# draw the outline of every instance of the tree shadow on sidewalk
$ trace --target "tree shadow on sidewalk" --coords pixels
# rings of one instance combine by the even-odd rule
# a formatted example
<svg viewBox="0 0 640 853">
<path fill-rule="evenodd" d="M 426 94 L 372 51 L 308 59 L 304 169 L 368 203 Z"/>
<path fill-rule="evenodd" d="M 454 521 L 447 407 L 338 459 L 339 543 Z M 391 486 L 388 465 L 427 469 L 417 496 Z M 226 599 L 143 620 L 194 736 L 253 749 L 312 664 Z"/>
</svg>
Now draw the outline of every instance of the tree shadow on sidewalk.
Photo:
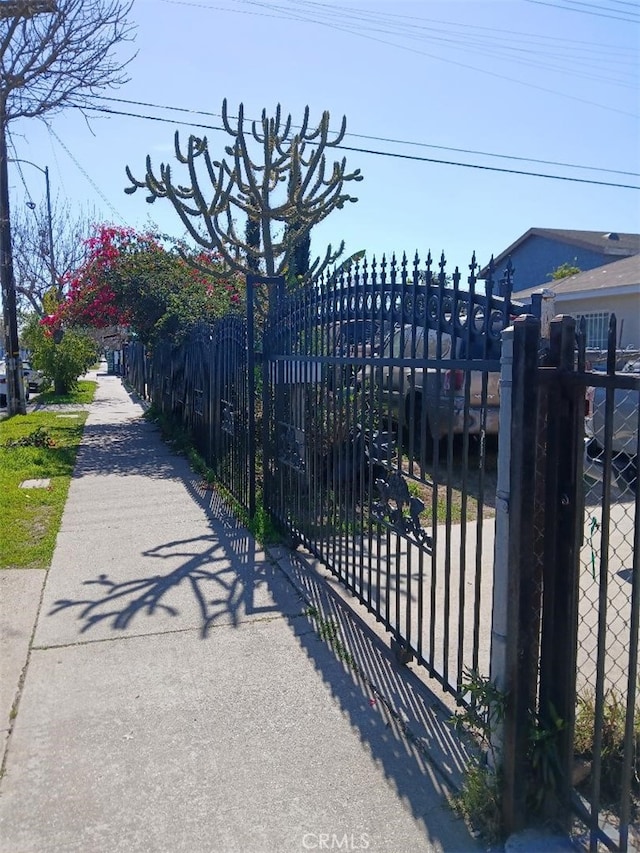
<svg viewBox="0 0 640 853">
<path fill-rule="evenodd" d="M 455 851 L 479 850 L 476 841 L 446 807 L 448 785 L 457 782 L 469 752 L 446 724 L 447 711 L 433 694 L 394 661 L 384 645 L 345 602 L 328 593 L 327 583 L 314 574 L 304 555 L 287 552 L 290 565 L 287 571 L 257 547 L 251 535 L 240 525 L 217 494 L 206 489 L 183 461 L 167 452 L 166 475 L 183 481 L 188 494 L 206 512 L 206 531 L 201 535 L 172 536 L 140 551 L 142 571 L 133 571 L 134 577 L 119 578 L 110 571 L 97 571 L 95 576 L 82 581 L 84 595 L 60 597 L 53 604 L 48 614 L 75 613 L 81 635 L 112 639 L 113 633 L 136 635 L 197 629 L 203 641 L 210 637 L 213 627 L 241 627 L 264 619 L 285 620 L 296 645 L 308 659 L 371 760 L 371 774 L 381 772 L 398 797 L 398 815 L 406 808 L 420 825 L 428 847 Z M 82 472 L 102 471 L 101 451 L 95 447 L 95 455 L 85 454 Z M 120 474 L 134 474 L 137 460 L 123 458 L 116 464 Z M 341 834 L 351 811 L 347 803 L 333 819 Z M 317 744 L 336 763 L 340 758 L 340 746 Z M 270 634 L 247 632 L 247 643 L 259 641 Z M 328 826 L 325 817 L 317 827 L 309 826 L 309 832 L 325 832 Z M 143 568 L 150 563 L 167 568 L 146 573 Z M 349 773 L 349 768 L 334 767 L 329 773 Z M 158 455 L 155 449 L 149 451 L 149 462 Z M 391 846 L 395 827 L 388 827 Z M 379 783 L 372 798 L 380 796 Z"/>
<path fill-rule="evenodd" d="M 250 619 L 301 613 L 301 600 L 284 576 L 256 545 L 252 536 L 235 519 L 216 494 L 205 489 L 189 470 L 184 481 L 188 491 L 206 511 L 211 532 L 200 536 L 169 540 L 141 551 L 142 565 L 149 559 L 176 566 L 166 571 L 122 579 L 104 572 L 82 582 L 88 593 L 85 597 L 56 599 L 49 612 L 50 616 L 73 610 L 81 624 L 80 633 L 84 634 L 101 625 L 114 631 L 126 631 L 133 628 L 137 617 L 157 617 L 159 621 L 151 630 L 181 630 L 198 626 L 203 639 L 218 624 L 235 626 Z M 278 603 L 273 600 L 273 590 L 278 588 Z M 174 626 L 167 623 L 176 620 Z"/>
<path fill-rule="evenodd" d="M 169 448 L 159 443 L 159 433 L 157 427 L 138 417 L 132 417 L 119 422 L 114 430 L 114 423 L 91 422 L 85 427 L 82 443 L 78 452 L 74 474 L 74 478 L 92 475 L 105 476 L 115 474 L 126 476 L 148 476 L 156 479 L 177 478 L 176 457 Z M 99 403 L 93 403 L 92 408 L 92 418 L 99 417 Z M 109 411 L 110 400 L 103 405 Z"/>
</svg>

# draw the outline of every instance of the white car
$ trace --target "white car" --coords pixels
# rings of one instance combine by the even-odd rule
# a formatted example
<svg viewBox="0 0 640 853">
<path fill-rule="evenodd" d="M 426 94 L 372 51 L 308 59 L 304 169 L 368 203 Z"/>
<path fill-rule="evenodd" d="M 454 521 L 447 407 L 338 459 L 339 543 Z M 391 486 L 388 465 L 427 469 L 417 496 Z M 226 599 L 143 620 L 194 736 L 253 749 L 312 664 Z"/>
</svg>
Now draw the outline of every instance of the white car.
<svg viewBox="0 0 640 853">
<path fill-rule="evenodd" d="M 0 408 L 4 408 L 7 407 L 8 396 L 8 392 L 6 372 L 6 369 L 3 365 L 0 375 Z M 29 400 L 29 386 L 26 377 L 23 372 L 25 400 Z"/>
</svg>

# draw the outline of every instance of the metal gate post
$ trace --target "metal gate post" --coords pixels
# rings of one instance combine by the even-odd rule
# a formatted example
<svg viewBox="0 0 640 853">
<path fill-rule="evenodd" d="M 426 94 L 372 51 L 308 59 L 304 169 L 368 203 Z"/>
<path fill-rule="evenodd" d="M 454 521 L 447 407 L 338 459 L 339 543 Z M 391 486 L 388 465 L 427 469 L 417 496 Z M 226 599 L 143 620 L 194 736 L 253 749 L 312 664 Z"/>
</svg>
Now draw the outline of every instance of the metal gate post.
<svg viewBox="0 0 640 853">
<path fill-rule="evenodd" d="M 503 751 L 503 820 L 505 832 L 511 833 L 525 827 L 527 817 L 526 803 L 528 770 L 527 760 L 531 709 L 535 702 L 538 642 L 537 630 L 539 605 L 535 566 L 533 521 L 534 513 L 534 485 L 536 471 L 538 386 L 538 348 L 541 323 L 532 315 L 525 315 L 514 320 L 513 341 L 511 451 L 508 538 L 508 562 L 505 667 L 506 704 L 505 709 Z"/>
<path fill-rule="evenodd" d="M 576 690 L 579 567 L 583 524 L 582 458 L 584 429 L 584 386 L 568 381 L 575 370 L 575 319 L 567 316 L 558 316 L 550 324 L 548 407 L 548 429 L 546 445 L 546 470 L 544 562 L 543 574 L 544 584 L 540 672 L 539 717 L 541 726 L 549 732 L 557 729 L 556 744 L 559 774 L 556 797 L 547 798 L 547 806 L 553 813 L 548 816 L 566 823 L 570 820 L 570 806 Z"/>
<path fill-rule="evenodd" d="M 264 276 L 250 273 L 246 277 L 247 291 L 247 362 L 249 374 L 249 443 L 248 447 L 250 471 L 249 494 L 249 510 L 251 518 L 255 515 L 256 503 L 256 439 L 255 416 L 255 375 L 256 363 L 260 362 L 262 377 L 262 435 L 263 499 L 267 494 L 270 438 L 269 433 L 271 408 L 269 394 L 269 361 L 266 343 L 276 306 L 284 296 L 284 276 Z M 264 283 L 268 288 L 268 306 L 262 334 L 262 352 L 257 352 L 255 332 L 256 286 Z"/>
<path fill-rule="evenodd" d="M 490 673 L 491 680 L 501 692 L 506 692 L 507 609 L 508 595 L 509 555 L 508 549 L 509 541 L 510 466 L 511 454 L 512 387 L 514 331 L 511 326 L 502 332 L 502 349 L 501 354 L 499 444 L 497 474 L 495 539 L 492 612 L 491 656 Z M 495 754 L 503 754 L 503 728 L 493 733 Z"/>
<path fill-rule="evenodd" d="M 255 518 L 256 508 L 256 435 L 255 412 L 255 373 L 256 347 L 254 314 L 255 310 L 254 289 L 255 276 L 248 274 L 246 278 L 247 298 L 247 359 L 248 385 L 247 389 L 248 397 L 248 444 L 247 448 L 248 454 L 248 510 L 250 519 Z"/>
</svg>

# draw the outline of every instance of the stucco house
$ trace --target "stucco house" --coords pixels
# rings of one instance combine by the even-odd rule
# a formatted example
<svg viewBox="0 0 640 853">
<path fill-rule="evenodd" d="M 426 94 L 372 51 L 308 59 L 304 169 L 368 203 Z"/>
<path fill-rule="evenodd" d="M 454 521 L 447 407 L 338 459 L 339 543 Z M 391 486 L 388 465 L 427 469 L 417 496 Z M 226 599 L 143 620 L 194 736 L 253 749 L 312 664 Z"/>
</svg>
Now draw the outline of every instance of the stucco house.
<svg viewBox="0 0 640 853">
<path fill-rule="evenodd" d="M 531 228 L 503 251 L 494 256 L 495 280 L 500 281 L 509 258 L 513 266 L 513 292 L 520 298 L 519 291 L 550 285 L 552 272 L 565 263 L 585 271 L 604 266 L 640 253 L 640 234 L 541 228 Z M 482 269 L 479 278 L 487 278 L 488 266 Z"/>
<path fill-rule="evenodd" d="M 551 290 L 555 295 L 555 314 L 571 314 L 577 318 L 583 316 L 586 320 L 587 347 L 601 349 L 606 347 L 609 319 L 612 313 L 616 315 L 617 323 L 618 348 L 640 350 L 640 253 L 607 264 L 554 281 L 541 279 L 535 287 L 531 287 L 514 295 L 516 301 L 528 303 L 533 293 L 544 289 Z"/>
</svg>

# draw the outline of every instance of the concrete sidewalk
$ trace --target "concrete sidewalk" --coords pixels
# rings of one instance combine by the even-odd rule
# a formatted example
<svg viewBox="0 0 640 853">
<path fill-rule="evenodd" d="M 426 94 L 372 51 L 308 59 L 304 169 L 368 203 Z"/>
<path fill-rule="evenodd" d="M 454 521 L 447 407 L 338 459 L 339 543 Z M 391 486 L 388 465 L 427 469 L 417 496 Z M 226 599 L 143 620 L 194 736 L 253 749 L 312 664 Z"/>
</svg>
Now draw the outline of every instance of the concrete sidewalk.
<svg viewBox="0 0 640 853">
<path fill-rule="evenodd" d="M 441 709 L 410 670 L 397 667 L 366 621 L 344 606 L 345 595 L 305 557 L 278 549 L 266 554 L 209 491 L 202 489 L 184 459 L 173 455 L 117 378 L 98 374 L 99 388 L 88 418 L 50 571 L 1 573 L 3 654 L 0 700 L 5 753 L 0 790 L 0 852 L 9 853 L 144 851 L 148 853 L 252 853 L 366 849 L 380 853 L 480 850 L 479 845 L 449 810 L 443 780 L 425 756 L 432 755 L 455 777 L 464 763 L 464 749 L 452 735 Z M 329 623 L 342 633 L 337 652 L 320 637 Z"/>
</svg>

